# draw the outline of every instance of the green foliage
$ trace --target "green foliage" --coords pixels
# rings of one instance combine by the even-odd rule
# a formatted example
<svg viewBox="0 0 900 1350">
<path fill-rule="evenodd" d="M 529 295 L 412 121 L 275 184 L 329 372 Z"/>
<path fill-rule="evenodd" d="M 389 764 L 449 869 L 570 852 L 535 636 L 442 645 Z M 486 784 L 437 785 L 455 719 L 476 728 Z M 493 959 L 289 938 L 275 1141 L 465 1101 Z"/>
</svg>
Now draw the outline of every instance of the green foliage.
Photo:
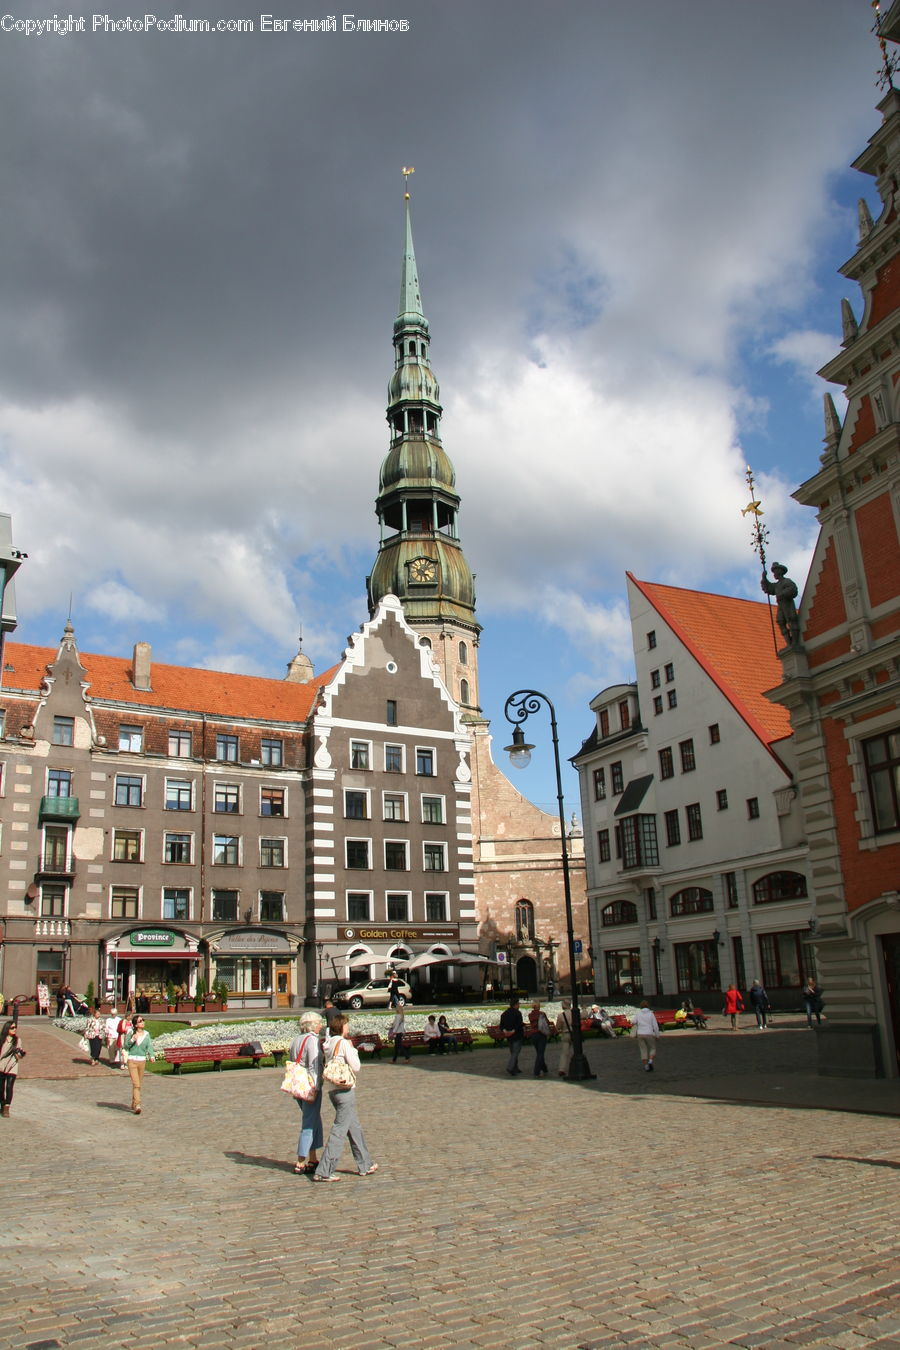
<svg viewBox="0 0 900 1350">
<path fill-rule="evenodd" d="M 166 990 L 167 1000 L 170 1005 L 174 1005 L 176 997 L 176 992 L 174 982 L 169 980 L 166 985 Z"/>
<path fill-rule="evenodd" d="M 93 981 L 89 981 L 85 995 L 85 1000 L 92 1011 L 95 997 L 95 987 Z"/>
</svg>

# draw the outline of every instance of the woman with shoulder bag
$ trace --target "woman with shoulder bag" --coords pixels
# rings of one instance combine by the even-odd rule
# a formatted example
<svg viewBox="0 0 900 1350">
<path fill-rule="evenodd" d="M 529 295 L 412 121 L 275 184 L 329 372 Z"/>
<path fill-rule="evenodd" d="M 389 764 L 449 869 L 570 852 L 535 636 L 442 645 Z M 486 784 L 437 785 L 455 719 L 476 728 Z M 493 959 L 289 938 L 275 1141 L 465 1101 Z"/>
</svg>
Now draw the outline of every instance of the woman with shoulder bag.
<svg viewBox="0 0 900 1350">
<path fill-rule="evenodd" d="M 327 1086 L 335 1117 L 326 1147 L 313 1178 L 317 1182 L 335 1182 L 341 1180 L 335 1171 L 343 1149 L 344 1143 L 347 1138 L 360 1176 L 367 1176 L 378 1170 L 378 1164 L 372 1162 L 357 1114 L 355 1082 L 360 1069 L 359 1055 L 350 1037 L 348 1016 L 340 1014 L 332 1020 L 332 1035 L 325 1040 L 325 1066 L 323 1072 L 323 1086 Z"/>
<path fill-rule="evenodd" d="M 153 1047 L 151 1037 L 145 1029 L 144 1018 L 137 1015 L 133 1018 L 132 1029 L 125 1037 L 124 1049 L 126 1057 L 127 1067 L 132 1084 L 132 1113 L 141 1115 L 141 1088 L 146 1062 L 153 1058 Z"/>
<path fill-rule="evenodd" d="M 314 1099 L 308 1101 L 301 1098 L 295 1098 L 302 1114 L 297 1150 L 297 1159 L 294 1171 L 298 1174 L 314 1174 L 318 1165 L 317 1151 L 323 1145 L 323 1130 L 321 1118 L 321 1088 L 322 1056 L 320 1042 L 320 1034 L 324 1024 L 323 1018 L 316 1012 L 306 1012 L 299 1019 L 300 1035 L 294 1038 L 289 1048 L 289 1058 L 305 1067 L 318 1086 L 318 1090 Z"/>
<path fill-rule="evenodd" d="M 18 1071 L 19 1060 L 26 1055 L 19 1036 L 17 1024 L 10 1019 L 4 1025 L 0 1034 L 0 1116 L 8 1118 Z"/>
</svg>

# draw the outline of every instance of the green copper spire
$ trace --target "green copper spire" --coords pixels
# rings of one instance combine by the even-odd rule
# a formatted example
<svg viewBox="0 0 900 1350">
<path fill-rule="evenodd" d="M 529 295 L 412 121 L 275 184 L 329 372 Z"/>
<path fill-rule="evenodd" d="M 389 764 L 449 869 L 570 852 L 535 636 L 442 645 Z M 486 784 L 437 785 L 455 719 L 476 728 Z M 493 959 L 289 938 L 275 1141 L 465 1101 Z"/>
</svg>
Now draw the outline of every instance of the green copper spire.
<svg viewBox="0 0 900 1350">
<path fill-rule="evenodd" d="M 423 312 L 412 233 L 410 210 L 410 195 L 405 193 L 405 247 L 402 266 L 400 296 L 398 315 L 394 327 L 396 332 L 401 329 L 412 328 L 423 330 L 427 335 L 428 325 Z"/>
</svg>

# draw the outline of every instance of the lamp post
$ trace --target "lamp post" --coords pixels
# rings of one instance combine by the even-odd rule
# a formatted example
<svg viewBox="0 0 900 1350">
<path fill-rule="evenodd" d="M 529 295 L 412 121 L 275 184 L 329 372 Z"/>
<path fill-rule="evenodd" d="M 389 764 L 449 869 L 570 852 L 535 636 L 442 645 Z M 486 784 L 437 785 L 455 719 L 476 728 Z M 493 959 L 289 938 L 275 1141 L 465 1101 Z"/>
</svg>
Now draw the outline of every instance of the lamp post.
<svg viewBox="0 0 900 1350">
<path fill-rule="evenodd" d="M 566 827 L 561 775 L 558 734 L 554 705 L 546 695 L 534 690 L 519 690 L 507 699 L 504 712 L 508 722 L 513 725 L 512 744 L 506 748 L 514 767 L 525 769 L 530 762 L 532 746 L 526 743 L 521 724 L 545 704 L 549 712 L 556 778 L 564 894 L 572 999 L 572 1039 L 573 1051 L 568 1074 L 570 1080 L 582 1081 L 593 1077 L 583 1051 L 580 1010 L 578 1005 L 573 921 Z"/>
<path fill-rule="evenodd" d="M 317 974 L 316 995 L 320 1000 L 322 997 L 322 992 L 323 974 L 322 970 L 324 943 L 321 939 L 315 943 L 317 956 Z"/>
</svg>

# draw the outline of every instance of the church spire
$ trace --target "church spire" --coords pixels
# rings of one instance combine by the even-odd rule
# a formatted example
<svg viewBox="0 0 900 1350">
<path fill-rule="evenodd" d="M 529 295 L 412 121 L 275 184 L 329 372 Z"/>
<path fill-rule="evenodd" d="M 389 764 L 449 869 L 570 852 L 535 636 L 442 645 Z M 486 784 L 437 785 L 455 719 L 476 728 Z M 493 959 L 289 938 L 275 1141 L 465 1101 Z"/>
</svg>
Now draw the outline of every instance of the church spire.
<svg viewBox="0 0 900 1350">
<path fill-rule="evenodd" d="M 405 246 L 401 274 L 400 300 L 398 314 L 395 324 L 395 333 L 401 328 L 411 327 L 420 328 L 427 334 L 428 325 L 423 312 L 412 233 L 410 206 L 410 196 L 408 191 L 405 195 Z"/>
</svg>

